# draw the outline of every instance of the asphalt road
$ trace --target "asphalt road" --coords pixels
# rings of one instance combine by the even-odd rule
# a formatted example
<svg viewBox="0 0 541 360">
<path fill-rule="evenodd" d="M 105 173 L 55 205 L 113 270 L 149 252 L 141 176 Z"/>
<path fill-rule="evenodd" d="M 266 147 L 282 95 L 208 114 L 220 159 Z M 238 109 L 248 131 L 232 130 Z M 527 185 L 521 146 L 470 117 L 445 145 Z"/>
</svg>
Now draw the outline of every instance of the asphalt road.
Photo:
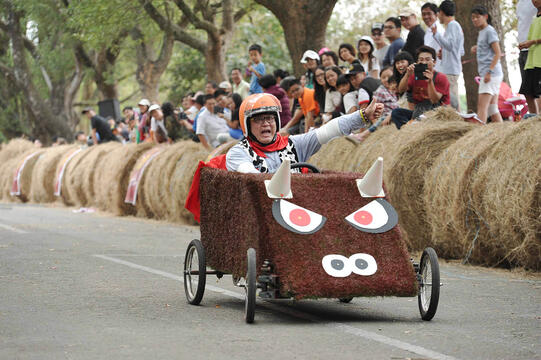
<svg viewBox="0 0 541 360">
<path fill-rule="evenodd" d="M 432 322 L 420 320 L 416 298 L 356 298 L 349 304 L 328 300 L 257 302 L 255 324 L 244 324 L 244 291 L 232 285 L 230 275 L 218 280 L 210 275 L 201 306 L 187 305 L 182 282 L 182 265 L 185 250 L 190 240 L 199 236 L 198 228 L 140 219 L 112 217 L 98 213 L 72 213 L 72 209 L 22 205 L 0 204 L 0 359 L 298 359 L 541 359 L 541 276 L 480 268 L 440 262 L 443 284 L 438 311 Z"/>
</svg>

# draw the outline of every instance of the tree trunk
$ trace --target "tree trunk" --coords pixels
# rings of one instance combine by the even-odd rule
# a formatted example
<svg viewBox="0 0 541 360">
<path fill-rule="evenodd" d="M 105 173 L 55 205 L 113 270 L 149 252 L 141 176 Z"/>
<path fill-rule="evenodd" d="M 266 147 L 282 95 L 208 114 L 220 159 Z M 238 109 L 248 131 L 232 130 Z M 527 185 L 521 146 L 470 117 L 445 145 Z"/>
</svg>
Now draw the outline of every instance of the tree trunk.
<svg viewBox="0 0 541 360">
<path fill-rule="evenodd" d="M 296 77 L 301 75 L 306 71 L 300 62 L 304 52 L 311 49 L 317 52 L 325 43 L 325 34 L 327 25 L 337 0 L 256 0 L 256 2 L 262 5 L 271 11 L 278 19 L 283 29 L 287 45 L 293 65 L 294 70 Z"/>
<path fill-rule="evenodd" d="M 468 111 L 477 112 L 478 86 L 474 79 L 478 75 L 477 68 L 476 56 L 470 52 L 471 47 L 477 44 L 478 31 L 473 25 L 471 19 L 471 10 L 473 6 L 472 2 L 468 0 L 456 0 L 457 12 L 456 19 L 462 26 L 464 34 L 466 34 L 464 43 L 465 51 L 464 60 L 468 61 L 463 66 L 463 73 L 465 82 Z M 498 33 L 500 40 L 500 46 L 502 50 L 502 54 L 505 54 L 504 39 L 504 35 L 502 31 L 500 5 L 498 0 L 478 0 L 475 4 L 481 4 L 486 6 L 492 17 L 492 25 Z M 504 81 L 509 82 L 507 64 L 503 56 L 501 62 L 504 74 Z"/>
</svg>

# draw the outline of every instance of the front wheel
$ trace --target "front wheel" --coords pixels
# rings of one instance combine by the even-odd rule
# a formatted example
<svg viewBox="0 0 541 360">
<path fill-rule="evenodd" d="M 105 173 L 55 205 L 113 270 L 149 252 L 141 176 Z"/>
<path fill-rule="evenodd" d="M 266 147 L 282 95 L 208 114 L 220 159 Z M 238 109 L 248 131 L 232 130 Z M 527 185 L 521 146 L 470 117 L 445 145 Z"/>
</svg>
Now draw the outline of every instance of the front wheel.
<svg viewBox="0 0 541 360">
<path fill-rule="evenodd" d="M 198 305 L 202 300 L 205 288 L 206 280 L 206 261 L 204 248 L 202 244 L 199 240 L 192 240 L 187 249 L 184 264 L 184 285 L 185 293 L 188 303 L 194 305 Z"/>
<path fill-rule="evenodd" d="M 424 250 L 420 260 L 419 273 L 419 286 L 418 303 L 421 316 L 422 319 L 428 321 L 434 317 L 438 306 L 440 289 L 440 276 L 438 258 L 434 249 L 429 247 Z"/>
<path fill-rule="evenodd" d="M 256 294 L 256 254 L 255 249 L 249 248 L 247 251 L 247 271 L 245 289 L 245 319 L 246 323 L 253 323 L 254 319 L 255 312 Z"/>
</svg>

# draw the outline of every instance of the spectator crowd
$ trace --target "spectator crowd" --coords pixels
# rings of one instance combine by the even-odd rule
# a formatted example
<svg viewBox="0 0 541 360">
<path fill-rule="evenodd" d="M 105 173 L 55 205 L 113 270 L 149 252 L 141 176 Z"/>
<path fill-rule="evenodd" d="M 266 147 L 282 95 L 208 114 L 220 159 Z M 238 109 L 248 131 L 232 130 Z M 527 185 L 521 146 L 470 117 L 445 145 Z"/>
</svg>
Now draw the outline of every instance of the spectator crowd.
<svg viewBox="0 0 541 360">
<path fill-rule="evenodd" d="M 336 52 L 326 47 L 319 49 L 306 49 L 300 61 L 307 72 L 297 79 L 282 69 L 269 70 L 265 65 L 263 46 L 256 44 L 250 45 L 245 70 L 237 67 L 230 70 L 230 80 L 219 83 L 208 81 L 203 91 L 191 92 L 185 95 L 179 107 L 167 102 L 160 104 L 142 98 L 135 108 L 128 106 L 122 110 L 122 121 L 100 117 L 92 108 L 84 108 L 83 113 L 91 122 L 92 132 L 88 138 L 82 133 L 77 133 L 77 142 L 92 144 L 110 141 L 159 143 L 190 139 L 210 149 L 229 141 L 242 139 L 243 135 L 239 122 L 239 110 L 242 100 L 249 95 L 263 92 L 272 94 L 280 101 L 282 109 L 280 116 L 282 135 L 303 133 L 320 126 L 333 118 L 365 108 L 372 100 L 384 104 L 383 115 L 369 129 L 352 136 L 361 141 L 380 126 L 393 125 L 399 129 L 410 122 L 423 120 L 423 113 L 440 106 L 450 106 L 461 112 L 458 81 L 462 70 L 463 58 L 468 53 L 477 58 L 479 81 L 477 116 L 481 122 L 503 122 L 498 106 L 498 97 L 503 79 L 500 43 L 501 36 L 491 24 L 491 16 L 484 5 L 471 5 L 471 22 L 479 31 L 476 45 L 469 49 L 464 49 L 464 35 L 461 24 L 455 19 L 456 5 L 452 0 L 445 0 L 438 5 L 428 2 L 419 9 L 406 8 L 382 22 L 372 24 L 370 35 L 360 36 L 357 43 L 341 43 Z M 540 110 L 541 80 L 541 0 L 518 0 L 516 9 L 518 22 L 519 62 L 522 78 L 520 93 L 525 96 L 530 114 L 538 114 Z M 404 40 L 403 29 L 409 31 Z"/>
</svg>

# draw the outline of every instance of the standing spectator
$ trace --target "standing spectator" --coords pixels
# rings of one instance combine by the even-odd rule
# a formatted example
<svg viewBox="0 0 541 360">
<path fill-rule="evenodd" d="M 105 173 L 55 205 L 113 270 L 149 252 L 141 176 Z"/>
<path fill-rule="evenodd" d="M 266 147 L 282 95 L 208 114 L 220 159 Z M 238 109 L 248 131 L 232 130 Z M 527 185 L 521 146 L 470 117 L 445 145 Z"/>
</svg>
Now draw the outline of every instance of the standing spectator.
<svg viewBox="0 0 541 360">
<path fill-rule="evenodd" d="M 446 74 L 450 84 L 451 106 L 459 111 L 458 79 L 462 71 L 462 66 L 461 59 L 464 54 L 464 36 L 463 31 L 459 23 L 455 20 L 454 16 L 456 11 L 456 7 L 454 1 L 446 0 L 440 4 L 438 15 L 440 21 L 445 27 L 445 34 L 438 32 L 436 27 L 432 27 L 431 30 L 435 39 L 441 46 L 442 51 L 441 56 L 441 64 L 440 71 Z"/>
<path fill-rule="evenodd" d="M 409 31 L 406 41 L 405 45 L 403 46 L 402 51 L 406 51 L 413 55 L 415 54 L 417 49 L 424 44 L 424 37 L 425 33 L 418 21 L 414 11 L 410 8 L 406 8 L 401 11 L 399 15 L 400 20 L 402 25 L 405 29 Z"/>
<path fill-rule="evenodd" d="M 518 28 L 518 36 L 520 53 L 519 58 L 519 64 L 521 72 L 522 82 L 520 93 L 525 95 L 528 103 L 528 109 L 531 114 L 539 114 L 541 110 L 541 104 L 540 100 L 541 92 L 541 12 L 540 6 L 541 1 L 537 0 L 519 0 L 517 6 Z M 537 13 L 537 18 L 533 20 L 534 13 Z"/>
<path fill-rule="evenodd" d="M 91 122 L 92 135 L 93 143 L 96 145 L 100 143 L 103 143 L 116 140 L 106 119 L 96 114 L 92 108 L 85 108 L 82 112 Z"/>
<path fill-rule="evenodd" d="M 320 109 L 324 109 L 325 103 L 325 95 L 327 87 L 326 86 L 325 73 L 325 69 L 323 65 L 321 65 L 316 68 L 315 72 L 314 95 L 315 99 L 318 104 Z"/>
<path fill-rule="evenodd" d="M 193 125 L 192 124 L 193 132 L 196 133 L 197 131 L 197 121 L 199 117 L 199 116 L 205 109 L 204 105 L 205 101 L 206 95 L 201 94 L 196 96 L 195 102 L 194 104 L 197 108 L 198 109 L 196 114 L 194 118 Z M 196 135 L 193 139 L 194 141 L 199 142 L 199 139 Z"/>
<path fill-rule="evenodd" d="M 336 87 L 338 77 L 342 74 L 340 68 L 336 67 L 332 67 L 325 70 L 325 78 L 327 86 L 325 97 L 325 107 L 323 111 L 326 115 L 323 120 L 324 123 L 333 118 L 340 116 L 344 109 L 342 103 L 342 96 Z"/>
<path fill-rule="evenodd" d="M 370 36 L 362 36 L 357 45 L 358 53 L 358 57 L 367 75 L 374 78 L 378 78 L 380 69 L 379 63 L 377 59 L 373 54 L 375 48 L 375 44 Z"/>
<path fill-rule="evenodd" d="M 320 57 L 315 51 L 311 50 L 306 50 L 300 62 L 301 62 L 307 71 L 305 74 L 306 80 L 306 87 L 312 89 L 314 88 L 314 72 L 320 61 Z"/>
<path fill-rule="evenodd" d="M 241 69 L 237 68 L 233 68 L 231 72 L 232 88 L 232 93 L 236 93 L 240 95 L 243 99 L 249 95 L 250 88 L 250 84 L 249 84 L 245 81 L 242 78 L 242 74 Z"/>
<path fill-rule="evenodd" d="M 218 146 L 220 143 L 217 138 L 220 133 L 229 133 L 229 128 L 225 120 L 216 114 L 216 99 L 211 95 L 205 95 L 205 100 L 204 104 L 205 108 L 198 117 L 196 133 L 203 146 L 209 150 Z"/>
<path fill-rule="evenodd" d="M 248 63 L 248 69 L 251 73 L 250 94 L 261 93 L 263 92 L 261 86 L 257 83 L 257 79 L 266 74 L 264 62 L 263 64 L 262 60 L 262 50 L 261 46 L 257 44 L 254 44 L 249 47 L 249 54 L 250 60 Z"/>
<path fill-rule="evenodd" d="M 303 115 L 305 119 L 304 128 L 299 130 L 299 133 L 305 133 L 309 131 L 309 129 L 315 125 L 315 119 L 319 114 L 319 106 L 315 100 L 314 95 L 314 90 L 302 87 L 299 79 L 294 78 L 292 79 L 284 79 L 281 85 L 287 93 L 289 97 L 297 99 L 301 109 L 297 109 L 295 114 L 292 119 L 280 132 L 283 134 L 290 134 L 294 132 L 294 127 L 300 120 Z"/>
<path fill-rule="evenodd" d="M 434 38 L 433 29 L 434 27 L 439 32 L 444 32 L 438 22 L 438 15 L 439 9 L 437 5 L 433 3 L 427 2 L 421 8 L 421 13 L 423 21 L 427 27 L 427 31 L 425 31 L 424 40 L 424 45 L 432 47 L 436 52 L 438 59 L 441 59 L 441 47 L 437 40 Z M 435 67 L 435 71 L 441 71 L 441 62 L 437 60 Z"/>
<path fill-rule="evenodd" d="M 337 54 L 333 51 L 329 50 L 321 54 L 321 65 L 324 67 L 338 66 L 338 58 Z"/>
<path fill-rule="evenodd" d="M 356 52 L 354 48 L 351 44 L 348 43 L 344 43 L 339 46 L 338 55 L 340 59 L 341 60 L 348 63 L 348 67 L 354 63 L 360 63 L 360 62 L 356 57 Z"/>
<path fill-rule="evenodd" d="M 401 24 L 400 19 L 394 17 L 390 17 L 385 21 L 384 28 L 384 33 L 385 37 L 389 40 L 390 44 L 386 54 L 383 61 L 383 66 L 389 66 L 393 64 L 395 55 L 403 48 L 404 44 L 404 40 L 400 37 L 401 31 Z"/>
<path fill-rule="evenodd" d="M 205 87 L 205 94 L 210 95 L 214 95 L 215 91 L 218 90 L 218 86 L 216 82 L 212 81 L 209 80 L 206 84 Z"/>
<path fill-rule="evenodd" d="M 168 134 L 165 126 L 164 119 L 164 115 L 162 111 L 160 106 L 156 104 L 152 104 L 149 109 L 149 115 L 151 116 L 150 137 L 150 141 L 157 143 L 163 143 L 168 141 Z"/>
<path fill-rule="evenodd" d="M 258 81 L 265 93 L 273 94 L 280 102 L 281 106 L 280 117 L 281 127 L 283 127 L 291 120 L 291 116 L 289 99 L 286 93 L 282 88 L 278 86 L 275 77 L 269 74 L 261 77 Z"/>
<path fill-rule="evenodd" d="M 375 46 L 374 55 L 378 60 L 380 67 L 383 67 L 383 61 L 389 47 L 385 40 L 385 38 L 383 35 L 383 29 L 384 25 L 380 23 L 374 23 L 371 30 L 372 38 L 374 42 Z"/>
<path fill-rule="evenodd" d="M 477 113 L 480 119 L 485 123 L 489 116 L 493 122 L 502 122 L 503 120 L 498 108 L 498 98 L 500 86 L 503 79 L 503 74 L 500 62 L 501 51 L 499 44 L 499 38 L 496 31 L 491 25 L 491 17 L 488 13 L 488 10 L 482 5 L 476 5 L 471 9 L 472 23 L 479 31 L 477 45 L 472 47 L 471 52 L 476 54 L 478 66 L 478 72 L 481 79 L 479 86 L 478 108 Z"/>
<path fill-rule="evenodd" d="M 148 135 L 149 131 L 150 120 L 148 112 L 150 105 L 150 101 L 147 99 L 141 99 L 138 104 L 140 111 L 140 119 L 138 127 L 139 135 L 138 139 L 138 143 L 143 142 Z"/>
<path fill-rule="evenodd" d="M 403 77 L 399 84 L 399 92 L 408 91 L 408 100 L 410 104 L 409 109 L 401 108 L 394 109 L 391 114 L 391 120 L 396 126 L 399 129 L 411 119 L 416 119 L 425 112 L 440 106 L 449 104 L 449 83 L 446 77 L 443 73 L 434 71 L 435 60 L 436 56 L 435 50 L 427 46 L 422 46 L 417 51 L 417 64 L 411 64 L 407 69 L 407 75 Z M 426 65 L 426 69 L 420 78 L 415 73 L 415 66 Z"/>
</svg>

